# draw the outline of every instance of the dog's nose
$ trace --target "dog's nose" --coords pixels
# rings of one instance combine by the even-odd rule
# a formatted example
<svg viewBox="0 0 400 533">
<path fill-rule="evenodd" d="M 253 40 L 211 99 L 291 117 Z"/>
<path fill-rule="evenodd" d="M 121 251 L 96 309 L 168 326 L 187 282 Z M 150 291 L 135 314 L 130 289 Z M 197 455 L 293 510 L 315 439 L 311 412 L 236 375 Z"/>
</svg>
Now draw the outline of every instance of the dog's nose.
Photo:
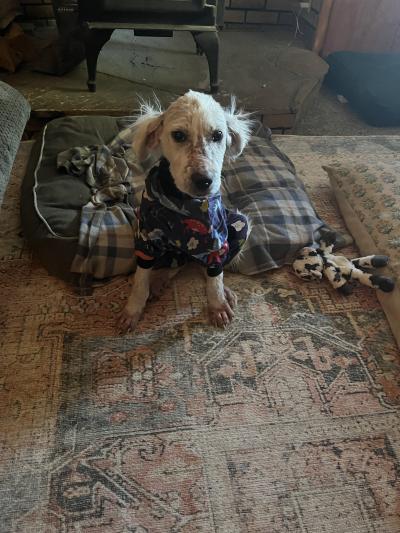
<svg viewBox="0 0 400 533">
<path fill-rule="evenodd" d="M 192 180 L 198 190 L 205 192 L 210 188 L 212 183 L 212 179 L 205 175 L 199 173 L 196 173 L 192 174 Z"/>
</svg>

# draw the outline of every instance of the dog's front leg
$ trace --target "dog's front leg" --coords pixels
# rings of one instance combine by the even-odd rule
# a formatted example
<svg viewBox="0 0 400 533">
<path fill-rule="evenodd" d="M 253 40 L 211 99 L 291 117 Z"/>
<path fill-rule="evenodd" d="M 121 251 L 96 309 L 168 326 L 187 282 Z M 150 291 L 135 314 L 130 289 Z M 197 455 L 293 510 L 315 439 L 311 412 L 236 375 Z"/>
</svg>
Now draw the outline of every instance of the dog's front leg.
<svg viewBox="0 0 400 533">
<path fill-rule="evenodd" d="M 151 269 L 145 269 L 138 266 L 134 276 L 134 281 L 126 305 L 119 318 L 118 324 L 120 332 L 122 333 L 134 330 L 138 322 L 141 317 L 150 293 L 150 279 Z"/>
<path fill-rule="evenodd" d="M 232 320 L 234 316 L 234 312 L 233 309 L 236 304 L 236 296 L 234 292 L 224 286 L 223 277 L 223 272 L 217 276 L 212 277 L 207 275 L 207 294 L 210 323 L 215 326 L 222 327 L 226 327 Z"/>
</svg>

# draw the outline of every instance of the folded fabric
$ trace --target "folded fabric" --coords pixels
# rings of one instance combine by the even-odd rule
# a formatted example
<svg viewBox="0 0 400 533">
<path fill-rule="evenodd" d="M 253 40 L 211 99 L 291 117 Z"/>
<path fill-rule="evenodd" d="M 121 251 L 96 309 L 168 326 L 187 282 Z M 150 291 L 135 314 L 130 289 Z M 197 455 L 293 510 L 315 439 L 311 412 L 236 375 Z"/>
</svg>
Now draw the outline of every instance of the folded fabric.
<svg viewBox="0 0 400 533">
<path fill-rule="evenodd" d="M 84 177 L 92 193 L 90 201 L 82 207 L 78 244 L 75 257 L 71 265 L 71 272 L 81 274 L 79 281 L 81 292 L 85 292 L 85 287 L 91 284 L 92 278 L 101 279 L 131 272 L 135 266 L 134 243 L 134 229 L 137 221 L 134 210 L 128 200 L 129 194 L 136 194 L 132 185 L 134 176 L 141 176 L 143 171 L 131 151 L 132 128 L 125 128 L 115 137 L 109 145 L 97 145 L 77 147 L 59 153 L 57 157 L 57 168 L 65 170 L 68 174 L 79 177 Z M 136 180 L 136 193 L 140 194 L 144 184 L 140 179 Z"/>
<path fill-rule="evenodd" d="M 99 206 L 89 202 L 82 209 L 79 241 L 74 259 L 71 266 L 71 272 L 83 274 L 79 281 L 81 287 L 91 284 L 92 278 L 102 279 L 121 274 L 125 274 L 133 271 L 135 264 L 135 257 L 133 253 L 136 218 L 130 206 L 122 203 L 117 203 L 111 206 Z"/>
</svg>

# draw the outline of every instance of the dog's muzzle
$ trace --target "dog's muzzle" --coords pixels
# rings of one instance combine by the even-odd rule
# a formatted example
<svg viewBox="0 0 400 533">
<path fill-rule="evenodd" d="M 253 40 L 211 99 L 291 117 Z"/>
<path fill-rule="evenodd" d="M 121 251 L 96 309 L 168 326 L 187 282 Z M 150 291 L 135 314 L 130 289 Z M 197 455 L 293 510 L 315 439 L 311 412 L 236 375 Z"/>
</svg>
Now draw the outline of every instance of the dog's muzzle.
<svg viewBox="0 0 400 533">
<path fill-rule="evenodd" d="M 191 177 L 193 184 L 200 194 L 207 194 L 209 191 L 211 187 L 212 183 L 212 179 L 205 175 L 198 173 L 193 173 Z"/>
</svg>

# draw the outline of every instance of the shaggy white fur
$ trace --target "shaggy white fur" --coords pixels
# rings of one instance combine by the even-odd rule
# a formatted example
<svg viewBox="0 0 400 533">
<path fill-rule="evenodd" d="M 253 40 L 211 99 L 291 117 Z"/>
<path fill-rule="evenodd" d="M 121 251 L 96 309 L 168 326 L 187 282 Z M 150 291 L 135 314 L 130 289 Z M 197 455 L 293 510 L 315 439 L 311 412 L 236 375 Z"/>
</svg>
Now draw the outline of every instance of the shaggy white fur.
<svg viewBox="0 0 400 533">
<path fill-rule="evenodd" d="M 136 120 L 133 148 L 139 159 L 143 161 L 150 155 L 161 154 L 169 161 L 171 173 L 178 189 L 187 194 L 197 197 L 205 192 L 197 190 L 192 175 L 200 175 L 212 181 L 206 194 L 213 194 L 219 190 L 222 167 L 225 155 L 233 159 L 241 154 L 250 137 L 251 122 L 248 115 L 236 110 L 235 99 L 232 98 L 231 106 L 225 109 L 210 96 L 199 92 L 190 91 L 170 105 L 163 113 L 157 101 L 155 107 L 150 104 L 142 104 L 142 115 Z M 176 133 L 181 134 L 181 141 L 176 140 Z"/>
</svg>

